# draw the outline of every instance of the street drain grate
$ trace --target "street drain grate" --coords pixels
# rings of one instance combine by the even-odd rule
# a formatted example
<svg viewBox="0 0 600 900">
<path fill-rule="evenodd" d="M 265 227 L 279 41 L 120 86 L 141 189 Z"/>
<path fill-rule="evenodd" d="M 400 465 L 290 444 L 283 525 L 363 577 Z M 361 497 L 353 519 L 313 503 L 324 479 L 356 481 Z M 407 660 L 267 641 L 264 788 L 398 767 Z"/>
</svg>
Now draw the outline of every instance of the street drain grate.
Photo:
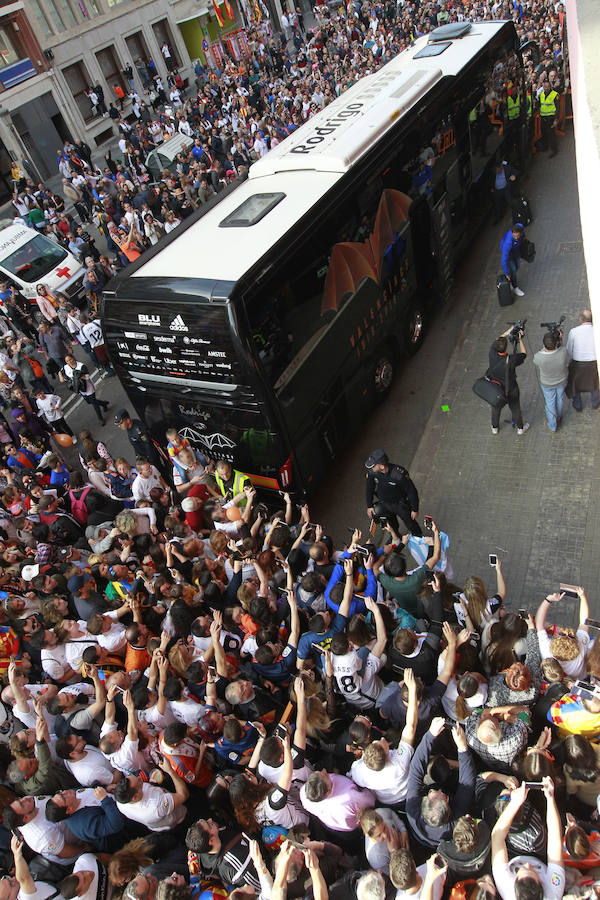
<svg viewBox="0 0 600 900">
<path fill-rule="evenodd" d="M 583 251 L 583 241 L 575 241 L 573 242 L 567 242 L 559 244 L 559 254 L 579 253 Z"/>
</svg>

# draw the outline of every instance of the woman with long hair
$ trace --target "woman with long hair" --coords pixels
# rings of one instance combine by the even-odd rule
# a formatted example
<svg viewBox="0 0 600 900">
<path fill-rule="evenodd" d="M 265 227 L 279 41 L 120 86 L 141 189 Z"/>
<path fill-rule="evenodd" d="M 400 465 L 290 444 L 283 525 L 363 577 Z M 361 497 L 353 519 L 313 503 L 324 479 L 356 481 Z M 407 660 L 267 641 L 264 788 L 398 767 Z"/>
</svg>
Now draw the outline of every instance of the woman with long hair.
<svg viewBox="0 0 600 900">
<path fill-rule="evenodd" d="M 526 646 L 522 640 L 526 636 L 528 629 L 527 624 L 520 614 L 509 612 L 498 621 L 491 624 L 489 631 L 489 642 L 483 653 L 483 663 L 484 669 L 489 675 L 494 675 L 510 667 L 526 650 Z"/>
<path fill-rule="evenodd" d="M 288 829 L 300 824 L 308 824 L 309 818 L 302 806 L 295 789 L 292 789 L 293 763 L 289 733 L 283 741 L 284 758 L 282 772 L 276 785 L 257 780 L 254 775 L 242 774 L 234 776 L 229 787 L 230 796 L 238 824 L 248 833 L 257 833 L 264 825 L 279 825 Z M 258 767 L 263 740 L 262 736 L 258 741 L 247 768 L 252 772 Z"/>
<path fill-rule="evenodd" d="M 506 596 L 506 586 L 502 571 L 501 562 L 498 557 L 495 565 L 497 582 L 495 594 L 489 598 L 483 581 L 475 576 L 468 576 L 464 584 L 463 592 L 455 603 L 454 607 L 459 625 L 464 626 L 468 614 L 474 626 L 481 632 L 488 621 L 497 614 Z"/>
<path fill-rule="evenodd" d="M 139 837 L 126 844 L 119 850 L 112 854 L 108 867 L 108 875 L 110 883 L 115 886 L 123 887 L 145 867 L 151 865 L 154 861 L 151 854 L 151 847 L 148 839 Z"/>
</svg>

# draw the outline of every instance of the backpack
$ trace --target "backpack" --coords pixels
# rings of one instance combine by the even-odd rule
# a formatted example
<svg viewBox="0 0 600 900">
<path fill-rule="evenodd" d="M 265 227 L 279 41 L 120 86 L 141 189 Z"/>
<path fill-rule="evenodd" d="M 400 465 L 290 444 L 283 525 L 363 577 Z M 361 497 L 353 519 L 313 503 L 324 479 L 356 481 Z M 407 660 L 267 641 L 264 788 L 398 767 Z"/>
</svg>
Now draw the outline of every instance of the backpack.
<svg viewBox="0 0 600 900">
<path fill-rule="evenodd" d="M 42 367 L 40 363 L 36 360 L 32 358 L 25 356 L 24 358 L 28 361 L 32 370 L 33 374 L 36 378 L 41 378 L 45 375 Z"/>
<path fill-rule="evenodd" d="M 83 526 L 87 526 L 88 514 L 88 510 L 85 504 L 85 499 L 90 490 L 92 490 L 91 486 L 84 488 L 80 496 L 76 497 L 71 489 L 69 492 L 69 496 L 71 504 L 71 513 L 77 522 Z"/>
</svg>

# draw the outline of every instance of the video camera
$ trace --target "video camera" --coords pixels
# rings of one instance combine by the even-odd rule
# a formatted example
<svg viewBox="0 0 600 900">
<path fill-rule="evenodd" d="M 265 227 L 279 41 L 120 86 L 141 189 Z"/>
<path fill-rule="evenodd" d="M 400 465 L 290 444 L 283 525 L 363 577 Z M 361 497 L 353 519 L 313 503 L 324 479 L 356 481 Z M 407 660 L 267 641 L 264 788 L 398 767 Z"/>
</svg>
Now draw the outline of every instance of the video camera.
<svg viewBox="0 0 600 900">
<path fill-rule="evenodd" d="M 508 335 L 509 339 L 512 343 L 515 349 L 521 337 L 523 336 L 527 319 L 519 320 L 515 322 L 509 322 L 507 323 L 513 326 Z"/>
<path fill-rule="evenodd" d="M 558 322 L 548 322 L 540 323 L 540 327 L 546 328 L 552 335 L 555 341 L 557 347 L 561 346 L 563 334 L 560 327 L 567 317 L 563 313 Z"/>
</svg>

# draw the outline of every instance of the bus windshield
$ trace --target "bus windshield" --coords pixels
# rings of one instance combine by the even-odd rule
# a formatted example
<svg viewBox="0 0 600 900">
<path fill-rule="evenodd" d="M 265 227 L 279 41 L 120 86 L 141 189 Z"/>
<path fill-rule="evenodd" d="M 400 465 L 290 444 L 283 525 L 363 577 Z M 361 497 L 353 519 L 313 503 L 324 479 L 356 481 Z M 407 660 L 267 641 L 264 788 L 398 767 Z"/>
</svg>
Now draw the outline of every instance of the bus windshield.
<svg viewBox="0 0 600 900">
<path fill-rule="evenodd" d="M 35 235 L 26 243 L 2 260 L 2 265 L 10 274 L 19 278 L 28 283 L 34 283 L 38 281 L 63 262 L 67 256 L 67 252 L 62 248 L 43 235 Z"/>
</svg>

